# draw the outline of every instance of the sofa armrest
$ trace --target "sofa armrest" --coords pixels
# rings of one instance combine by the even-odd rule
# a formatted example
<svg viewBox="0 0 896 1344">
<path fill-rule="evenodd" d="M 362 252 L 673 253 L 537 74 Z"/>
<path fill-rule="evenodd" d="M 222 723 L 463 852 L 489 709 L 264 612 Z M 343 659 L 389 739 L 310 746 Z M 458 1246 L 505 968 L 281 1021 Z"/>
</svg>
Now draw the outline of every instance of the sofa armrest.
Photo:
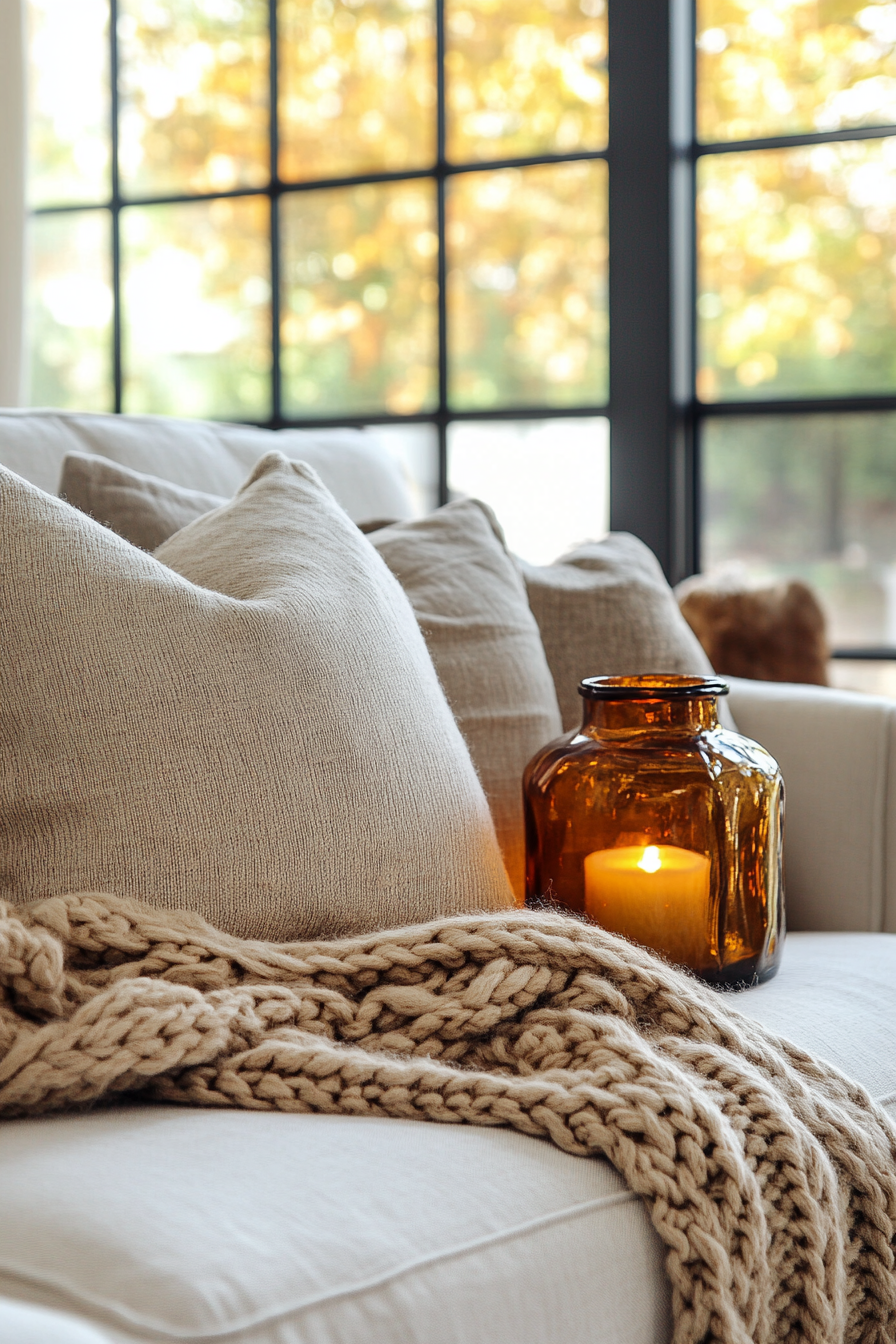
<svg viewBox="0 0 896 1344">
<path fill-rule="evenodd" d="M 896 931 L 896 777 L 891 787 L 890 776 L 896 772 L 896 701 L 828 688 L 726 678 L 731 687 L 730 706 L 741 732 L 759 742 L 776 758 L 783 772 L 786 794 L 785 829 L 785 877 L 788 926 L 795 930 L 844 931 Z"/>
</svg>

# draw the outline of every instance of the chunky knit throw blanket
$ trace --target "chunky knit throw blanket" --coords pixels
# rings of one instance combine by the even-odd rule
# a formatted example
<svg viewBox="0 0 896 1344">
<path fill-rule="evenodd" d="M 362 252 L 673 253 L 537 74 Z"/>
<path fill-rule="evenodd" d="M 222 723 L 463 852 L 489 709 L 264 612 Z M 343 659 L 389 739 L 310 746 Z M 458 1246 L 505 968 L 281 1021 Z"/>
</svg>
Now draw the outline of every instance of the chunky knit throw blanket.
<svg viewBox="0 0 896 1344">
<path fill-rule="evenodd" d="M 132 1093 L 194 1105 L 343 1113 L 501 1126 L 548 1139 L 570 1154 L 605 1156 L 644 1200 L 663 1243 L 674 1298 L 675 1344 L 872 1341 L 896 1341 L 896 1139 L 886 1118 L 856 1084 L 735 1012 L 729 1000 L 596 927 L 547 913 L 467 916 L 340 941 L 285 945 L 247 942 L 222 934 L 192 914 L 164 911 L 107 895 L 77 894 L 16 908 L 0 902 L 0 1115 L 28 1115 Z"/>
</svg>

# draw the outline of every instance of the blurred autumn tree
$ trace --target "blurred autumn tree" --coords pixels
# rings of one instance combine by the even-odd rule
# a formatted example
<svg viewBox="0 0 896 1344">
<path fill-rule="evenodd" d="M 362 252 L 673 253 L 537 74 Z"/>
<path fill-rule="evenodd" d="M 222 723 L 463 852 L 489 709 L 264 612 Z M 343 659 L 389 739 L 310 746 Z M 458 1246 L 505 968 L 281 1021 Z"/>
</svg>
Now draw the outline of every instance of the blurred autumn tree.
<svg viewBox="0 0 896 1344">
<path fill-rule="evenodd" d="M 697 0 L 697 137 L 703 142 L 748 140 L 762 137 L 896 123 L 896 7 L 888 0 L 778 0 Z"/>
<path fill-rule="evenodd" d="M 698 168 L 699 290 L 699 355 L 698 392 L 703 400 L 889 391 L 896 387 L 896 248 L 896 138 L 704 156 Z"/>
<path fill-rule="evenodd" d="M 883 136 L 784 148 L 750 149 L 749 140 L 896 124 L 896 4 L 830 0 L 698 0 L 698 137 L 704 144 L 740 142 L 736 152 L 707 154 L 698 161 L 698 396 L 706 403 L 895 392 L 896 382 L 896 139 Z M 889 575 L 896 555 L 896 419 L 893 415 L 735 417 L 705 421 L 703 437 L 704 564 L 729 563 L 812 578 L 827 597 L 837 640 L 896 639 L 896 589 Z"/>
<path fill-rule="evenodd" d="M 438 391 L 437 286 L 439 238 L 432 181 L 328 187 L 325 179 L 433 169 L 435 161 L 437 84 L 434 0 L 280 0 L 278 7 L 278 171 L 285 184 L 317 185 L 282 197 L 282 374 L 286 414 L 411 413 L 434 410 Z M 122 211 L 123 408 L 263 420 L 270 412 L 270 263 L 266 212 L 246 202 L 151 204 L 151 197 L 265 189 L 269 181 L 269 8 L 266 0 L 119 0 L 117 28 L 120 96 L 119 165 L 122 196 L 136 202 Z M 524 169 L 511 206 L 496 210 L 484 178 L 454 177 L 449 195 L 454 232 L 448 237 L 450 386 L 456 407 L 594 404 L 606 396 L 606 193 L 602 166 L 585 164 Z M 446 15 L 447 153 L 456 164 L 602 149 L 606 143 L 606 21 L 604 0 L 447 0 Z M 104 0 L 29 0 L 32 26 L 32 183 L 36 204 L 102 203 L 109 191 L 108 3 Z M 74 407 L 109 405 L 111 361 L 96 357 L 111 339 L 112 293 L 102 227 L 84 233 L 84 215 L 37 220 L 32 313 L 34 398 Z M 94 69 L 100 78 L 88 89 L 56 75 L 74 65 Z M 70 40 L 63 53 L 53 39 L 64 28 Z"/>
<path fill-rule="evenodd" d="M 706 401 L 833 392 L 888 391 L 896 386 L 894 238 L 896 234 L 896 141 L 887 139 L 707 156 L 699 162 L 699 395 Z M 827 0 L 702 0 L 698 6 L 698 135 L 703 142 L 720 142 L 896 123 L 896 4 Z"/>
</svg>

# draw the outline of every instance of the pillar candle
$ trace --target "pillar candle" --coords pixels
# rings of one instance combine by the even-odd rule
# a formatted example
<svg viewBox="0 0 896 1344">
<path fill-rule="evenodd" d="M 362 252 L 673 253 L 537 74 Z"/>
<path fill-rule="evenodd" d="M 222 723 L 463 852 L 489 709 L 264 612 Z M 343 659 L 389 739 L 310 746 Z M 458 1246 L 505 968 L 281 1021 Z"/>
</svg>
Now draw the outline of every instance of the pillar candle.
<svg viewBox="0 0 896 1344">
<path fill-rule="evenodd" d="M 696 969 L 707 965 L 710 957 L 709 914 L 710 860 L 704 855 L 671 845 L 622 847 L 594 852 L 585 857 L 585 906 L 587 914 L 602 927 L 664 954 L 670 961 Z"/>
</svg>

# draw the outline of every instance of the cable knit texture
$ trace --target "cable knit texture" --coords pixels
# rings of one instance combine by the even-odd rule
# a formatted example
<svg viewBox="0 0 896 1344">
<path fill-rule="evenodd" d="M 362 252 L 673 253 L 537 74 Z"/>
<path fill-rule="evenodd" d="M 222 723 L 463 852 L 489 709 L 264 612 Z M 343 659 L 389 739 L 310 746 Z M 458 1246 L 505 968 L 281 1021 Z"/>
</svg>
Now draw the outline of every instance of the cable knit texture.
<svg viewBox="0 0 896 1344">
<path fill-rule="evenodd" d="M 0 905 L 0 1113 L 11 1116 L 77 1107 L 128 1091 L 186 1104 L 410 1118 L 511 1128 L 550 1140 L 569 1154 L 605 1156 L 646 1203 L 665 1248 L 674 1301 L 674 1344 L 868 1341 L 891 1344 L 896 1335 L 896 1140 L 886 1118 L 858 1085 L 740 1015 L 728 1000 L 603 930 L 558 915 L 521 912 L 447 918 L 419 926 L 336 941 L 286 945 L 244 941 L 216 931 L 195 914 L 163 910 L 109 895 L 73 894 L 25 906 Z"/>
</svg>

